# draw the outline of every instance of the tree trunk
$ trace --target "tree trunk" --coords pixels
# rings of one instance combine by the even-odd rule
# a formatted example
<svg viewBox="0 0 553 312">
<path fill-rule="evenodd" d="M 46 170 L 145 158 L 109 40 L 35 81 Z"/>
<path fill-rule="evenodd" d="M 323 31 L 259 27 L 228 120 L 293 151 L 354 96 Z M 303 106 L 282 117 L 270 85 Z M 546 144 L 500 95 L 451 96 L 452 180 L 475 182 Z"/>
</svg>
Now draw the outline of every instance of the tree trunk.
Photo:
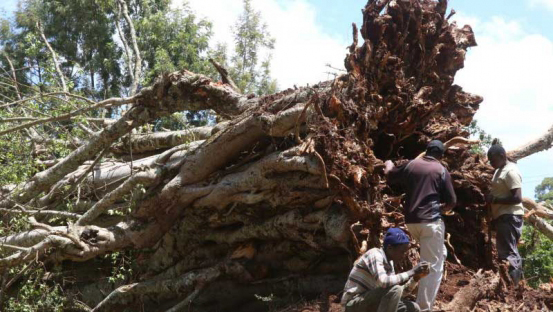
<svg viewBox="0 0 553 312">
<path fill-rule="evenodd" d="M 67 281 L 63 292 L 74 295 L 97 311 L 111 311 L 123 308 L 154 310 L 187 307 L 190 311 L 243 310 L 289 303 L 293 297 L 314 296 L 325 290 L 339 292 L 354 261 L 362 250 L 381 245 L 380 236 L 389 226 L 404 226 L 401 213 L 402 189 L 384 184 L 383 161 L 390 158 L 398 162 L 419 156 L 430 139 L 468 138 L 467 128 L 483 99 L 453 84 L 455 73 L 462 68 L 467 48 L 477 45 L 470 26 L 459 28 L 445 19 L 447 1 L 416 0 L 410 1 L 369 1 L 363 12 L 362 43 L 359 47 L 356 33 L 345 62 L 348 73 L 328 82 L 259 98 L 238 94 L 232 87 L 186 71 L 168 74 L 129 99 L 133 106 L 116 122 L 111 123 L 72 153 L 2 198 L 3 209 L 62 210 L 67 206 L 63 199 L 70 199 L 74 212 L 57 218 L 77 219 L 65 226 L 50 226 L 48 216 L 38 216 L 30 223 L 35 229 L 1 238 L 0 243 L 13 251 L 0 261 L 1 270 L 32 261 L 63 264 L 61 272 L 54 279 Z M 493 170 L 465 145 L 450 146 L 443 161 L 450 171 L 459 200 L 456 219 L 445 219 L 457 256 L 465 266 L 476 269 L 486 265 L 482 208 Z M 197 136 L 185 137 L 195 129 L 168 133 L 129 135 L 135 128 L 177 111 L 212 109 L 227 121 Z M 108 265 L 101 255 L 124 251 L 133 255 L 135 273 L 126 277 L 129 284 L 118 287 L 99 278 L 81 273 L 96 265 Z M 468 289 L 461 299 L 469 306 L 482 295 Z M 102 160 L 103 152 L 117 158 Z M 133 89 L 141 74 L 136 70 Z"/>
</svg>

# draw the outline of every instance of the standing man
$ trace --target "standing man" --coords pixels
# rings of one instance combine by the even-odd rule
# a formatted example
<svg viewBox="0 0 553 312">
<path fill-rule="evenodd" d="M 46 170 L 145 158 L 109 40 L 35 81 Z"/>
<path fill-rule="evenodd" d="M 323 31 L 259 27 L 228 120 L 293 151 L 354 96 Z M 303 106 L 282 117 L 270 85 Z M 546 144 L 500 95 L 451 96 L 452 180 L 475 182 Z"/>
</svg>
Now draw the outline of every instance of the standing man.
<svg viewBox="0 0 553 312">
<path fill-rule="evenodd" d="M 456 205 L 456 197 L 453 187 L 450 174 L 440 161 L 445 151 L 443 143 L 438 140 L 433 140 L 428 144 L 425 156 L 413 160 L 403 166 L 397 167 L 389 160 L 385 162 L 385 173 L 390 183 L 402 183 L 406 192 L 406 202 L 404 208 L 405 222 L 410 233 L 420 244 L 420 260 L 430 263 L 430 274 L 426 277 L 421 279 L 417 296 L 417 302 L 420 307 L 421 311 L 432 311 L 436 296 L 442 279 L 444 263 L 447 252 L 444 244 L 445 226 L 441 218 L 441 210 L 450 211 Z"/>
<path fill-rule="evenodd" d="M 421 311 L 416 303 L 401 299 L 405 283 L 412 277 L 417 280 L 428 273 L 428 264 L 420 263 L 411 270 L 395 275 L 394 263 L 400 262 L 406 257 L 410 242 L 408 236 L 400 228 L 390 228 L 387 232 L 384 239 L 383 248 L 373 248 L 369 250 L 355 262 L 347 281 L 342 299 L 346 312 L 416 312 Z"/>
<path fill-rule="evenodd" d="M 517 246 L 522 230 L 524 210 L 522 203 L 522 197 L 521 192 L 522 180 L 521 175 L 516 165 L 512 162 L 508 161 L 505 149 L 501 145 L 495 144 L 488 151 L 488 158 L 492 167 L 496 169 L 491 184 L 491 193 L 486 198 L 488 203 L 491 204 L 492 224 L 496 229 L 496 243 L 499 260 L 507 260 L 509 263 L 509 274 L 513 280 L 514 284 L 517 285 L 523 275 L 522 262 Z"/>
</svg>

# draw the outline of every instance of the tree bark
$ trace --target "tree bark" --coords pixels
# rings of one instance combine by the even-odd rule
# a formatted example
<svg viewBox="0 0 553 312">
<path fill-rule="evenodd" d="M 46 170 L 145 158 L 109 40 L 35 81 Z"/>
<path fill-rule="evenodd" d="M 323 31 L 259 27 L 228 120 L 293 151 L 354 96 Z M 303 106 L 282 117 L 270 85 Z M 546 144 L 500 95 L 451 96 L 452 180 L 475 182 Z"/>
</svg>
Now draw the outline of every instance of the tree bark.
<svg viewBox="0 0 553 312">
<path fill-rule="evenodd" d="M 474 276 L 468 285 L 464 287 L 454 296 L 453 300 L 446 305 L 444 309 L 446 311 L 472 311 L 478 301 L 484 298 L 488 298 L 499 291 L 500 283 L 500 279 L 499 275 L 489 271 L 483 272 L 479 271 Z"/>
<path fill-rule="evenodd" d="M 476 45 L 471 28 L 450 24 L 445 17 L 447 1 L 416 0 L 407 1 L 369 1 L 363 11 L 362 39 L 355 38 L 344 61 L 348 72 L 331 81 L 262 97 L 243 96 L 230 86 L 184 70 L 166 75 L 128 99 L 131 108 L 119 119 L 107 125 L 70 154 L 33 177 L 28 183 L 4 188 L 0 206 L 11 211 L 58 211 L 67 213 L 68 201 L 78 216 L 77 223 L 55 223 L 47 217 L 29 222 L 33 229 L 20 233 L 10 233 L 0 240 L 10 251 L 0 261 L 0 271 L 37 260 L 69 267 L 85 261 L 81 269 L 101 263 L 105 254 L 131 252 L 136 273 L 127 277 L 128 285 L 106 289 L 99 286 L 109 273 L 97 273 L 94 282 L 67 269 L 58 278 L 70 277 L 77 281 L 63 289 L 69 294 L 89 293 L 83 300 L 98 311 L 125 308 L 137 310 L 141 307 L 171 309 L 186 306 L 192 310 L 209 311 L 260 307 L 254 296 L 258 290 L 269 297 L 272 289 L 297 295 L 314 294 L 310 289 L 339 291 L 361 249 L 381 246 L 381 234 L 390 226 L 404 226 L 401 188 L 384 182 L 383 161 L 390 158 L 399 163 L 419 156 L 432 138 L 450 142 L 443 161 L 451 173 L 458 200 L 455 220 L 444 217 L 459 261 L 474 271 L 486 265 L 482 250 L 484 220 L 481 211 L 493 171 L 479 155 L 470 152 L 467 128 L 483 99 L 453 84 L 456 72 L 463 67 L 467 48 Z M 192 129 L 173 132 L 127 135 L 140 126 L 178 111 L 211 109 L 228 120 L 211 129 Z M 499 280 L 487 274 L 478 274 L 470 285 L 462 289 L 454 302 L 469 308 L 495 291 Z M 99 221 L 113 213 L 119 214 L 116 222 L 101 226 Z M 125 1 L 118 1 L 127 17 Z M 111 151 L 109 160 L 100 156 Z M 274 301 L 288 303 L 282 296 Z M 136 154 L 152 156 L 135 159 Z M 136 83 L 141 73 L 134 71 Z"/>
<path fill-rule="evenodd" d="M 123 15 L 127 23 L 130 30 L 131 41 L 133 46 L 134 54 L 134 62 L 135 60 L 134 69 L 134 73 L 132 77 L 132 81 L 130 93 L 132 95 L 136 94 L 141 77 L 142 73 L 142 60 L 138 46 L 137 38 L 135 29 L 131 17 L 129 16 L 127 4 L 125 0 L 118 0 L 118 3 L 122 8 Z"/>
<path fill-rule="evenodd" d="M 529 142 L 519 147 L 514 150 L 508 152 L 508 155 L 511 159 L 516 160 L 523 158 L 536 153 L 550 149 L 553 143 L 553 126 L 548 129 L 546 133 L 536 139 Z"/>
<path fill-rule="evenodd" d="M 57 55 L 49 43 L 45 35 L 41 24 L 38 20 L 36 24 L 41 37 L 42 38 L 50 53 L 52 57 L 56 72 L 57 73 L 60 80 L 63 92 L 68 92 L 67 86 L 66 84 L 65 77 L 59 65 L 58 59 Z"/>
</svg>

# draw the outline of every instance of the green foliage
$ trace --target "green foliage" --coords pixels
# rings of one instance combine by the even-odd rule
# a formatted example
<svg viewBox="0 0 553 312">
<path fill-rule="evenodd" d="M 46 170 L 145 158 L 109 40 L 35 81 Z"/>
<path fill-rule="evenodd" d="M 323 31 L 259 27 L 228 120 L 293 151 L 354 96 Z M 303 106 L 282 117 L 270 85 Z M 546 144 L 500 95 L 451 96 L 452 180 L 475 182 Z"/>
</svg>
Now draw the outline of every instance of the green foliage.
<svg viewBox="0 0 553 312">
<path fill-rule="evenodd" d="M 532 287 L 536 287 L 543 283 L 548 283 L 553 275 L 553 242 L 531 226 L 525 226 L 523 229 L 522 239 L 525 243 L 520 249 L 520 253 L 524 260 L 524 272 L 526 280 Z"/>
<path fill-rule="evenodd" d="M 18 184 L 25 181 L 37 172 L 37 171 L 31 159 L 31 152 L 32 154 L 31 144 L 28 139 L 23 136 L 22 133 L 12 133 L 1 139 L 0 142 L 0 185 Z M 0 127 L 0 129 L 5 129 L 5 127 Z"/>
<path fill-rule="evenodd" d="M 58 285 L 51 285 L 43 279 L 45 272 L 41 267 L 30 272 L 22 286 L 14 297 L 9 298 L 5 307 L 5 311 L 30 312 L 45 311 L 63 311 L 63 310 L 67 303 L 61 287 Z"/>
<path fill-rule="evenodd" d="M 475 137 L 476 139 L 480 140 L 480 144 L 472 146 L 471 152 L 479 154 L 484 154 L 485 152 L 492 144 L 493 139 L 492 136 L 479 127 L 476 120 L 473 120 L 469 126 L 467 130 L 469 131 L 471 137 Z"/>
<path fill-rule="evenodd" d="M 270 65 L 271 57 L 269 53 L 269 56 L 259 64 L 261 52 L 274 49 L 275 39 L 271 37 L 266 25 L 262 21 L 260 12 L 255 11 L 251 4 L 251 0 L 243 0 L 244 10 L 239 17 L 233 29 L 234 33 L 235 48 L 235 52 L 231 59 L 230 75 L 242 93 L 254 93 L 258 95 L 274 93 L 277 88 L 276 80 L 270 78 Z M 218 45 L 217 54 L 219 63 L 226 64 L 226 48 Z"/>
<path fill-rule="evenodd" d="M 115 28 L 111 17 L 113 13 L 105 6 L 100 5 L 98 1 L 90 0 L 64 1 L 58 0 L 32 0 L 22 2 L 21 9 L 16 12 L 15 26 L 20 36 L 34 35 L 39 37 L 36 23 L 40 21 L 46 37 L 58 55 L 64 74 L 74 86 L 100 98 L 106 96 L 118 95 L 122 73 L 118 61 L 121 57 L 122 50 L 113 40 Z M 50 58 L 49 52 L 41 48 L 41 57 L 36 59 L 36 65 L 41 66 L 44 60 Z M 42 39 L 37 37 L 37 42 L 43 45 Z M 32 59 L 28 61 L 34 63 Z"/>
<path fill-rule="evenodd" d="M 539 202 L 545 201 L 548 205 L 553 203 L 553 179 L 552 177 L 548 177 L 543 179 L 541 183 L 535 188 L 536 198 Z"/>
<path fill-rule="evenodd" d="M 136 269 L 136 264 L 134 260 L 136 254 L 132 251 L 127 251 L 123 252 L 115 252 L 104 257 L 109 258 L 112 264 L 112 269 L 111 274 L 108 278 L 109 282 L 116 286 L 124 283 L 128 283 L 132 281 L 132 276 Z"/>
<path fill-rule="evenodd" d="M 272 94 L 277 92 L 277 84 L 276 80 L 271 78 L 270 65 L 270 57 L 261 63 L 261 73 L 257 91 L 258 95 L 268 94 Z"/>
<path fill-rule="evenodd" d="M 118 15 L 117 0 L 77 0 L 73 1 L 53 0 L 24 0 L 13 21 L 4 20 L 0 21 L 0 44 L 13 60 L 15 68 L 30 67 L 29 71 L 21 73 L 18 81 L 28 84 L 51 85 L 51 81 L 44 81 L 47 67 L 44 62 L 51 61 L 51 57 L 38 33 L 36 23 L 40 21 L 47 39 L 58 55 L 62 70 L 72 88 L 83 91 L 89 96 L 99 99 L 122 95 L 124 88 L 130 85 L 131 78 L 126 63 L 124 50 L 114 20 Z M 180 9 L 171 9 L 168 1 L 132 1 L 127 1 L 130 15 L 136 30 L 139 49 L 141 53 L 143 74 L 140 80 L 148 84 L 161 73 L 178 69 L 184 69 L 201 73 L 211 70 L 206 58 L 209 47 L 208 43 L 211 35 L 211 24 L 204 20 L 198 20 L 186 4 Z M 122 17 L 120 25 L 133 53 L 130 39 L 130 28 Z M 58 84 L 57 78 L 53 81 Z M 56 73 L 52 71 L 54 78 Z"/>
<path fill-rule="evenodd" d="M 534 228 L 530 226 L 524 226 L 523 231 L 522 239 L 525 243 L 520 249 L 521 254 L 524 259 L 524 270 L 526 278 L 531 286 L 536 287 L 540 284 L 549 282 L 553 274 L 553 242 Z M 550 205 L 553 198 L 553 178 L 546 178 L 535 188 L 536 199 L 539 203 L 544 201 Z"/>
<path fill-rule="evenodd" d="M 190 121 L 184 113 L 175 113 L 170 116 L 164 117 L 157 120 L 154 125 L 154 130 L 159 131 L 164 129 L 173 131 L 186 129 L 190 127 L 191 123 Z"/>
<path fill-rule="evenodd" d="M 208 51 L 209 39 L 212 35 L 210 23 L 204 20 L 198 20 L 185 3 L 183 9 L 155 8 L 153 2 L 149 2 L 148 8 L 144 16 L 138 17 L 135 23 L 138 36 L 139 47 L 142 53 L 142 57 L 146 66 L 145 71 L 146 83 L 149 83 L 160 74 L 178 69 L 184 69 L 200 73 L 205 72 L 210 66 L 203 54 Z"/>
</svg>

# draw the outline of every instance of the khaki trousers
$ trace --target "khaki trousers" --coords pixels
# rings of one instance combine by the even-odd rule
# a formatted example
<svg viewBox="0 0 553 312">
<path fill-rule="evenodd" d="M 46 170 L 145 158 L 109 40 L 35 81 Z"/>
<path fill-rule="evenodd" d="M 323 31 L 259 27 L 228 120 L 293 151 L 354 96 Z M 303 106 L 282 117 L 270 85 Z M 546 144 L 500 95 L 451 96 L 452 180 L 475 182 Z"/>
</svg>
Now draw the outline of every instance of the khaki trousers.
<svg viewBox="0 0 553 312">
<path fill-rule="evenodd" d="M 430 265 L 430 274 L 420 280 L 417 296 L 417 303 L 420 307 L 421 311 L 432 311 L 435 300 L 443 275 L 444 262 L 447 255 L 447 251 L 444 243 L 445 229 L 445 225 L 441 219 L 430 223 L 413 223 L 407 224 L 407 228 L 415 240 L 419 242 L 420 246 L 420 255 L 421 261 L 427 261 Z"/>
</svg>

